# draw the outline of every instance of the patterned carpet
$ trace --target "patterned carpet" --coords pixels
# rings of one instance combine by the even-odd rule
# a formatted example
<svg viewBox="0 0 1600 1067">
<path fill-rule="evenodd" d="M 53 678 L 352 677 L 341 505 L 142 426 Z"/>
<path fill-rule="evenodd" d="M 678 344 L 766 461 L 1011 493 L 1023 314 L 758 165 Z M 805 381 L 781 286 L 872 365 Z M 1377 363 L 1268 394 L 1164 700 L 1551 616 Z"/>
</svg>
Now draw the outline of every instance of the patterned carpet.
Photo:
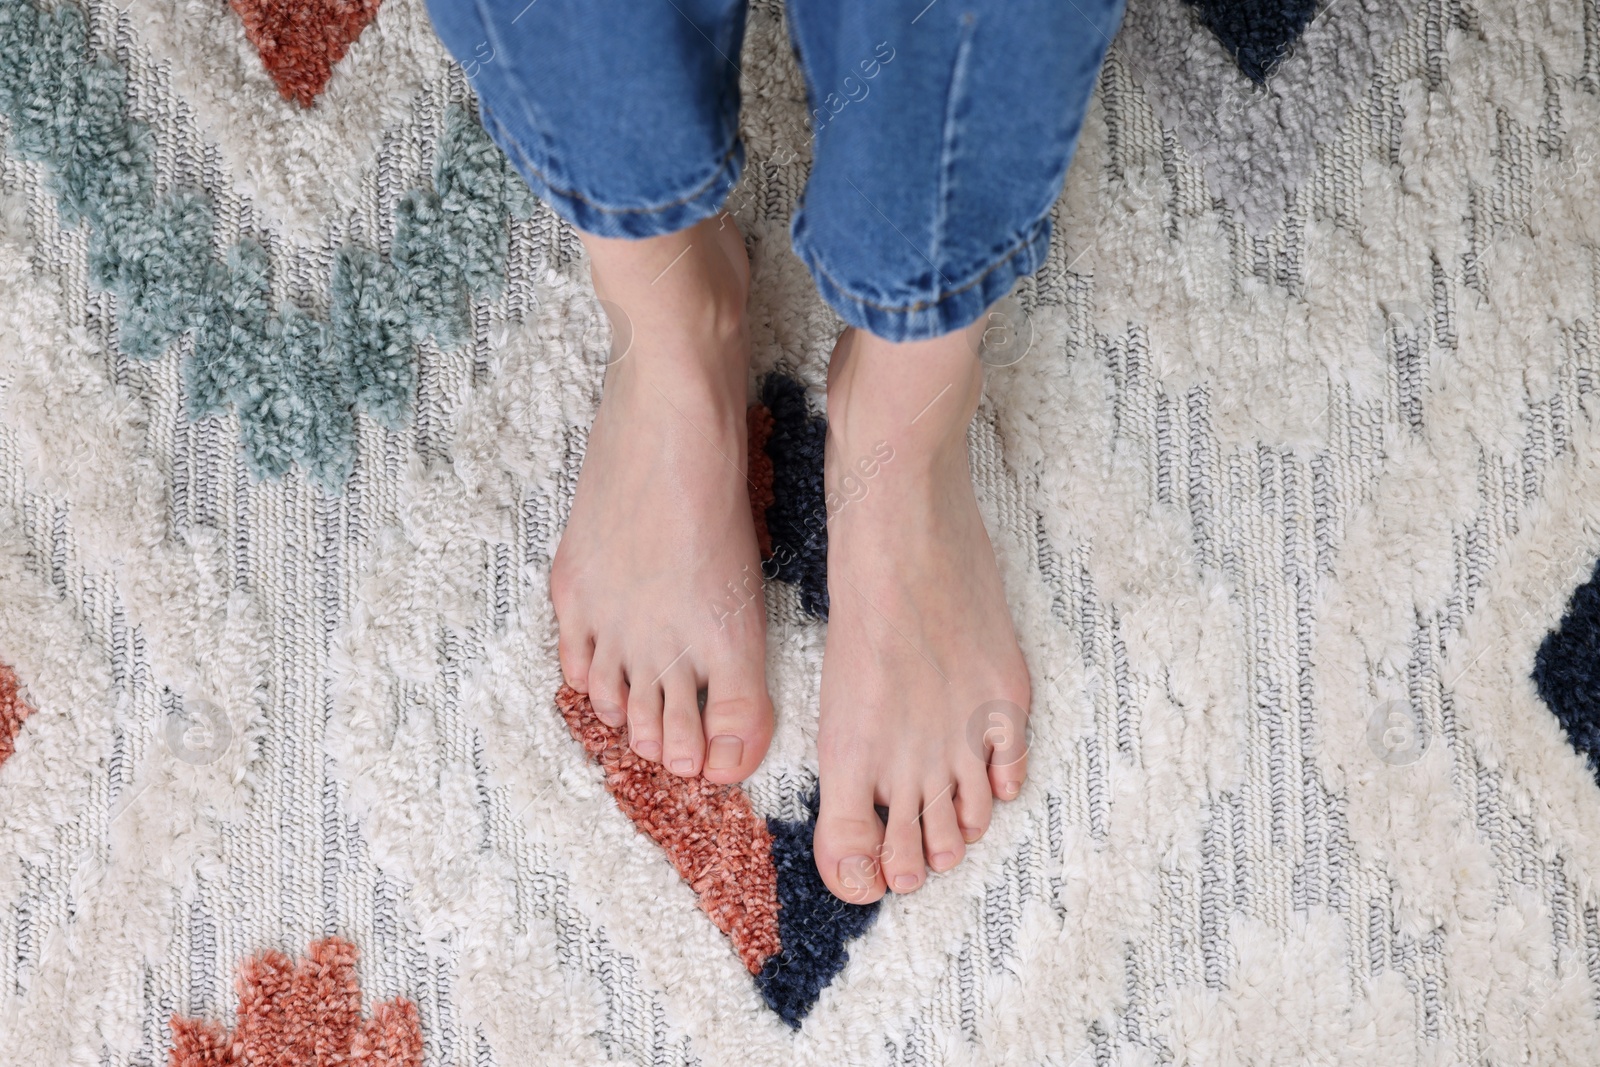
<svg viewBox="0 0 1600 1067">
<path fill-rule="evenodd" d="M 825 612 L 820 386 L 837 323 L 786 242 L 809 151 L 803 89 L 774 0 L 754 3 L 742 61 L 750 166 L 732 202 L 754 257 L 752 427 L 778 731 L 767 763 L 741 790 L 659 779 L 560 685 L 545 577 L 570 499 L 610 339 L 572 232 L 530 197 L 481 129 L 464 74 L 443 55 L 418 0 L 0 1 L 0 1063 L 24 1065 L 1003 1064 L 1594 1064 L 1600 1052 L 1600 0 L 1131 0 L 1056 214 L 1052 259 L 1007 301 L 971 452 L 1036 692 L 1028 785 L 962 866 L 911 896 L 853 909 L 821 893 L 810 862 L 816 698 Z"/>
</svg>

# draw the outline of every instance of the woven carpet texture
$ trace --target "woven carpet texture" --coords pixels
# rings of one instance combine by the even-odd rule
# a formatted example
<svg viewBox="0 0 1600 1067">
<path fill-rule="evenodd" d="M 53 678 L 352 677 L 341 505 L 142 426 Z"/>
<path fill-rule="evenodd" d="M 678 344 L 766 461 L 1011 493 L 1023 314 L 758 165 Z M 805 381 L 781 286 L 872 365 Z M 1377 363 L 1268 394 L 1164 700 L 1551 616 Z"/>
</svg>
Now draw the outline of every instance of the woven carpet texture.
<svg viewBox="0 0 1600 1067">
<path fill-rule="evenodd" d="M 433 38 L 422 0 L 0 0 L 0 1065 L 502 1067 L 518 1064 L 757 1065 L 1594 1065 L 1600 1048 L 1600 0 L 1129 0 L 1059 203 L 1050 260 L 1000 305 L 1011 348 L 990 370 L 969 447 L 1034 689 L 1029 783 L 960 866 L 913 894 L 854 909 L 829 897 L 812 868 L 817 692 L 827 612 L 823 377 L 840 322 L 818 298 L 786 235 L 811 151 L 803 87 L 777 0 L 753 0 L 741 65 L 748 167 L 730 202 L 752 253 L 750 438 L 777 729 L 769 757 L 738 789 L 680 781 L 639 763 L 561 682 L 547 588 L 610 344 L 575 233 L 530 195 L 484 132 L 466 77 Z"/>
</svg>

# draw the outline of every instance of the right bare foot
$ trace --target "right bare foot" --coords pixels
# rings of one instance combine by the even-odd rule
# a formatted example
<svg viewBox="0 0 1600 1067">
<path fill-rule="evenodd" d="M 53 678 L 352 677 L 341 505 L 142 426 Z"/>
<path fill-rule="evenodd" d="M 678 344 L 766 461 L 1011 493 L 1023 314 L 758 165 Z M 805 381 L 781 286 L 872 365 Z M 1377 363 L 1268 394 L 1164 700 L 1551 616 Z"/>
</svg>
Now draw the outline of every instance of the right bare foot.
<svg viewBox="0 0 1600 1067">
<path fill-rule="evenodd" d="M 585 237 L 597 295 L 626 312 L 632 347 L 607 370 L 603 397 L 589 436 L 573 506 L 552 567 L 551 594 L 560 628 L 560 661 L 567 684 L 588 695 L 597 716 L 611 726 L 627 723 L 632 751 L 677 773 L 723 783 L 742 781 L 760 764 L 772 735 L 772 711 L 764 677 L 765 623 L 759 555 L 747 487 L 746 416 L 748 344 L 744 316 L 749 270 L 743 240 L 727 215 L 674 234 L 640 241 Z"/>
</svg>

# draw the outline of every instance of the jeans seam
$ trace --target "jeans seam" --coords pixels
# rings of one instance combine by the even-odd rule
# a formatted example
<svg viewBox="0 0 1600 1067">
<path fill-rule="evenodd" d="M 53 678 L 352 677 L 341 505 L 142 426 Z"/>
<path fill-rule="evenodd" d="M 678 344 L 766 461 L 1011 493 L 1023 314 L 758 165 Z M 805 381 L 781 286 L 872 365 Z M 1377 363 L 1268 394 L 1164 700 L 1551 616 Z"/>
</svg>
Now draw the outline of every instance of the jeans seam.
<svg viewBox="0 0 1600 1067">
<path fill-rule="evenodd" d="M 506 135 L 506 140 L 514 146 L 526 169 L 534 176 L 553 194 L 582 202 L 586 206 L 598 212 L 608 214 L 658 214 L 675 207 L 681 206 L 699 197 L 715 183 L 726 171 L 738 148 L 737 139 L 720 159 L 716 169 L 704 182 L 688 193 L 672 201 L 641 207 L 611 207 L 597 203 L 579 191 L 564 188 L 556 184 L 537 166 L 530 160 L 519 139 L 511 135 L 499 119 L 490 112 L 490 118 Z"/>
<path fill-rule="evenodd" d="M 1036 240 L 1044 216 L 1040 216 L 1029 228 L 1028 234 L 1011 245 L 992 263 L 979 274 L 961 286 L 940 292 L 934 299 L 903 305 L 886 305 L 854 294 L 822 264 L 821 258 L 812 250 L 810 257 L 813 267 L 844 297 L 863 306 L 887 312 L 913 312 L 936 306 L 981 284 L 988 276 L 1008 263 L 1025 247 Z"/>
<path fill-rule="evenodd" d="M 960 34 L 952 67 L 942 126 L 937 195 L 930 260 L 937 265 L 943 249 L 945 228 L 948 219 L 951 178 L 955 154 L 956 126 L 955 114 L 964 84 L 975 20 L 973 13 L 969 11 L 961 15 Z M 943 273 L 935 265 L 935 271 L 944 279 Z"/>
</svg>

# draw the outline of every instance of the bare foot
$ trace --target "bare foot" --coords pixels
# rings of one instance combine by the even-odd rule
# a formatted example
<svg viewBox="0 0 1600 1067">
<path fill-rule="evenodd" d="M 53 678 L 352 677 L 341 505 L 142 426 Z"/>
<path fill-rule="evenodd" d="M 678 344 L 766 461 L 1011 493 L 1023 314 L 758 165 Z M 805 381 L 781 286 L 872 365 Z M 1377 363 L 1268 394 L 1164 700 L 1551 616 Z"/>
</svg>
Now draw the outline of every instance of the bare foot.
<svg viewBox="0 0 1600 1067">
<path fill-rule="evenodd" d="M 772 734 L 772 712 L 764 676 L 765 626 L 759 554 L 748 495 L 745 416 L 749 348 L 744 315 L 749 270 L 745 247 L 731 220 L 723 215 L 676 234 L 639 241 L 585 237 L 597 295 L 626 312 L 632 347 L 608 368 L 602 400 L 591 431 L 571 513 L 553 563 L 551 593 L 560 628 L 560 660 L 567 684 L 589 696 L 596 714 L 611 726 L 628 725 L 631 749 L 678 774 L 724 783 L 743 780 L 761 763 Z"/>
<path fill-rule="evenodd" d="M 979 400 L 983 373 L 975 353 L 983 319 L 970 330 L 928 342 L 894 344 L 851 330 L 839 339 L 830 368 L 825 479 L 829 495 L 828 575 L 830 610 L 822 677 L 818 744 L 821 803 L 813 844 L 819 873 L 834 895 L 857 904 L 876 900 L 888 889 L 906 893 L 923 885 L 928 867 L 941 872 L 955 866 L 988 826 L 993 798 L 1012 799 L 1019 793 L 1026 769 L 1025 717 L 1030 697 L 1029 676 L 1015 636 L 996 560 L 976 502 L 968 461 L 966 430 Z"/>
</svg>

